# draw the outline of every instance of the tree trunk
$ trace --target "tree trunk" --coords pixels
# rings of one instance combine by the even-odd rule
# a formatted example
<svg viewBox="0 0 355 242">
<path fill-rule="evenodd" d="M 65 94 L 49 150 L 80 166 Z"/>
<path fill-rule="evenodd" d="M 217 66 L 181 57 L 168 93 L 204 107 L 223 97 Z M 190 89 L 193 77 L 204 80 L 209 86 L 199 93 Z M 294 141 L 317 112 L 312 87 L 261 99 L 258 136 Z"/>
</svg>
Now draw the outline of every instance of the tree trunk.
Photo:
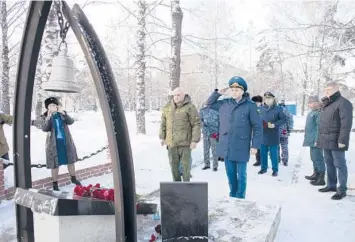
<svg viewBox="0 0 355 242">
<path fill-rule="evenodd" d="M 170 70 L 170 80 L 169 87 L 171 91 L 180 86 L 180 77 L 181 69 L 180 65 L 181 61 L 181 46 L 182 40 L 181 33 L 182 25 L 183 13 L 180 7 L 180 1 L 178 0 L 172 0 L 171 3 L 172 26 L 171 47 L 172 57 L 171 55 Z"/>
<path fill-rule="evenodd" d="M 1 1 L 0 4 L 0 14 L 1 18 L 0 22 L 2 33 L 2 71 L 1 75 L 2 93 L 1 107 L 1 111 L 7 114 L 10 114 L 10 106 L 9 87 L 9 83 L 10 79 L 9 75 L 10 71 L 9 49 L 8 40 L 8 27 L 7 16 L 8 18 L 6 1 Z"/>
<path fill-rule="evenodd" d="M 42 103 L 43 95 L 43 91 L 41 87 L 42 83 L 42 73 L 41 69 L 42 65 L 42 54 L 40 51 L 36 69 L 35 86 L 36 95 L 35 100 L 36 101 L 35 112 L 36 118 L 38 118 L 41 116 L 43 107 Z"/>
<path fill-rule="evenodd" d="M 136 62 L 137 66 L 136 79 L 136 89 L 137 97 L 136 106 L 136 132 L 139 134 L 146 134 L 145 119 L 145 73 L 146 69 L 145 54 L 145 49 L 146 27 L 146 13 L 147 5 L 145 0 L 138 0 L 138 25 L 139 27 L 137 33 L 137 45 Z"/>
<path fill-rule="evenodd" d="M 57 26 L 58 26 L 55 6 L 52 6 L 48 18 L 46 27 L 43 38 L 44 44 L 42 48 L 42 60 L 41 81 L 36 82 L 37 93 L 36 102 L 36 116 L 37 114 L 37 105 L 39 112 L 42 112 L 42 107 L 40 110 L 40 106 L 42 106 L 43 98 L 45 95 L 49 95 L 41 88 L 42 84 L 48 82 L 51 72 L 52 65 L 52 61 L 54 57 L 58 50 L 58 34 L 59 34 Z"/>
</svg>

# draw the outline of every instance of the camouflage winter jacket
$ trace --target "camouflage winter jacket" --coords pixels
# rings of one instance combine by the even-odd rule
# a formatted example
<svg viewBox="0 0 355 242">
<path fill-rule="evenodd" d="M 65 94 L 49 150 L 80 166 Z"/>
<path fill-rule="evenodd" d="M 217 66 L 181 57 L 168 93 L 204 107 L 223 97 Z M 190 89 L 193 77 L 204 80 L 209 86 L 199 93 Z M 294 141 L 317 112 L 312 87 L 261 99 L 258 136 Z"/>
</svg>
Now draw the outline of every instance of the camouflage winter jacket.
<svg viewBox="0 0 355 242">
<path fill-rule="evenodd" d="M 290 135 L 290 133 L 293 129 L 294 123 L 293 119 L 293 115 L 288 111 L 286 107 L 282 106 L 281 106 L 283 110 L 286 117 L 286 123 L 280 127 L 280 137 L 286 137 Z"/>
<path fill-rule="evenodd" d="M 201 127 L 200 120 L 197 109 L 191 102 L 191 98 L 187 95 L 186 95 L 183 103 L 178 106 L 172 101 L 165 105 L 162 110 L 162 114 L 160 132 L 159 136 L 161 140 L 164 140 L 168 147 L 185 146 L 190 146 L 191 142 L 199 142 L 201 135 Z"/>
<path fill-rule="evenodd" d="M 202 127 L 202 131 L 204 135 L 204 136 L 208 137 L 215 133 L 218 134 L 219 130 L 219 112 L 213 109 L 206 107 L 205 107 L 200 110 L 200 116 Z"/>
</svg>

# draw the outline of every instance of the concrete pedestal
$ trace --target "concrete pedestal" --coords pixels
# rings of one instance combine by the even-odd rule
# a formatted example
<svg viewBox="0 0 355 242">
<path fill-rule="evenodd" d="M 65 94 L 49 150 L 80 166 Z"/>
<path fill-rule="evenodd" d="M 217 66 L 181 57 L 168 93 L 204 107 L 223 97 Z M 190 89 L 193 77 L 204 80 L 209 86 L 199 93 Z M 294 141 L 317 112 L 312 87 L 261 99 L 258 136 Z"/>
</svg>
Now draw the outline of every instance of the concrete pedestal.
<svg viewBox="0 0 355 242">
<path fill-rule="evenodd" d="M 115 214 L 114 202 L 84 197 L 79 197 L 67 192 L 54 192 L 50 190 L 30 190 L 17 188 L 14 198 L 16 204 L 32 209 L 33 214 L 34 224 L 34 236 L 36 242 L 111 242 L 116 241 Z M 137 202 L 137 214 L 147 215 L 156 213 L 157 209 L 157 204 Z"/>
<path fill-rule="evenodd" d="M 227 198 L 217 202 L 210 206 L 209 217 L 209 228 L 210 241 L 227 242 L 273 242 L 275 239 L 281 219 L 281 207 L 279 206 L 261 204 L 254 202 L 232 198 Z"/>
<path fill-rule="evenodd" d="M 33 216 L 34 218 L 34 233 L 36 242 L 101 242 L 116 241 L 115 228 L 115 215 L 97 215 L 75 216 L 54 216 L 43 213 L 34 212 Z"/>
</svg>

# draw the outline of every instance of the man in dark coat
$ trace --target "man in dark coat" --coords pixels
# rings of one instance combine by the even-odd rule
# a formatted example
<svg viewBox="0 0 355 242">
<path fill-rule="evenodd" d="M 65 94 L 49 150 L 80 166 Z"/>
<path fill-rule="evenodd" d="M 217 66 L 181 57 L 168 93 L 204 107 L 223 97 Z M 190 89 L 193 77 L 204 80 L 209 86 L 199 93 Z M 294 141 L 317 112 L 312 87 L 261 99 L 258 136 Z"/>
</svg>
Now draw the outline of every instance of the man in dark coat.
<svg viewBox="0 0 355 242">
<path fill-rule="evenodd" d="M 261 144 L 262 140 L 262 124 L 260 114 L 258 113 L 256 104 L 250 100 L 247 92 L 247 84 L 245 80 L 238 76 L 230 78 L 229 85 L 230 93 L 232 98 L 218 100 L 221 95 L 224 95 L 228 88 L 220 90 L 217 89 L 212 93 L 207 102 L 207 106 L 211 108 L 219 111 L 220 122 L 219 135 L 219 142 L 217 145 L 217 155 L 224 159 L 230 190 L 230 197 L 245 198 L 247 180 L 246 167 L 250 158 L 250 154 L 255 155 Z"/>
<path fill-rule="evenodd" d="M 256 104 L 258 108 L 258 112 L 260 113 L 260 108 L 262 105 L 263 101 L 263 97 L 259 95 L 252 97 L 252 101 Z M 260 156 L 260 149 L 258 149 L 256 155 L 255 154 L 256 162 L 252 165 L 255 166 L 259 166 L 261 165 Z"/>
<path fill-rule="evenodd" d="M 318 190 L 321 192 L 337 192 L 331 198 L 334 200 L 339 200 L 346 197 L 348 172 L 345 156 L 345 151 L 347 151 L 349 147 L 350 132 L 351 132 L 353 116 L 353 106 L 347 99 L 342 96 L 339 90 L 339 85 L 335 82 L 328 82 L 325 87 L 325 96 L 322 100 L 324 106 L 321 112 L 320 117 L 319 133 L 317 143 L 317 147 L 324 149 L 324 157 L 327 169 L 327 186 Z M 339 188 L 336 187 L 339 180 Z"/>
<path fill-rule="evenodd" d="M 323 150 L 317 147 L 316 146 L 316 142 L 318 138 L 319 123 L 320 113 L 320 101 L 317 95 L 308 97 L 308 105 L 311 110 L 307 116 L 305 128 L 304 140 L 303 147 L 310 147 L 310 157 L 313 164 L 313 174 L 309 176 L 305 176 L 306 179 L 310 180 L 312 185 L 321 186 L 325 185 L 325 179 L 324 181 L 325 171 L 325 165 L 324 161 Z"/>
<path fill-rule="evenodd" d="M 264 95 L 264 101 L 265 105 L 261 107 L 261 113 L 263 125 L 263 141 L 260 152 L 261 156 L 261 169 L 257 174 L 263 174 L 267 172 L 268 166 L 268 153 L 270 152 L 271 161 L 272 165 L 272 176 L 277 176 L 279 163 L 278 162 L 278 151 L 280 143 L 280 133 L 279 131 L 280 127 L 286 123 L 286 117 L 281 107 L 277 105 L 274 94 L 270 92 L 266 92 Z"/>
</svg>

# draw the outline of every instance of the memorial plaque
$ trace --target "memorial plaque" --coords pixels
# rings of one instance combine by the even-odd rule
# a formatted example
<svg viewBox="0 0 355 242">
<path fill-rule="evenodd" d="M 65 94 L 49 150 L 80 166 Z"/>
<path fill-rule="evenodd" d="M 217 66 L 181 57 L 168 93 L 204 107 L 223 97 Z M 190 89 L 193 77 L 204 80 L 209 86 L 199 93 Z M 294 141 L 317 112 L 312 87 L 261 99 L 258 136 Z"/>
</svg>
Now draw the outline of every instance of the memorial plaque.
<svg viewBox="0 0 355 242">
<path fill-rule="evenodd" d="M 208 242 L 208 184 L 205 182 L 162 182 L 160 185 L 161 213 L 162 237 L 162 241 L 177 242 L 189 241 L 190 242 Z"/>
</svg>

